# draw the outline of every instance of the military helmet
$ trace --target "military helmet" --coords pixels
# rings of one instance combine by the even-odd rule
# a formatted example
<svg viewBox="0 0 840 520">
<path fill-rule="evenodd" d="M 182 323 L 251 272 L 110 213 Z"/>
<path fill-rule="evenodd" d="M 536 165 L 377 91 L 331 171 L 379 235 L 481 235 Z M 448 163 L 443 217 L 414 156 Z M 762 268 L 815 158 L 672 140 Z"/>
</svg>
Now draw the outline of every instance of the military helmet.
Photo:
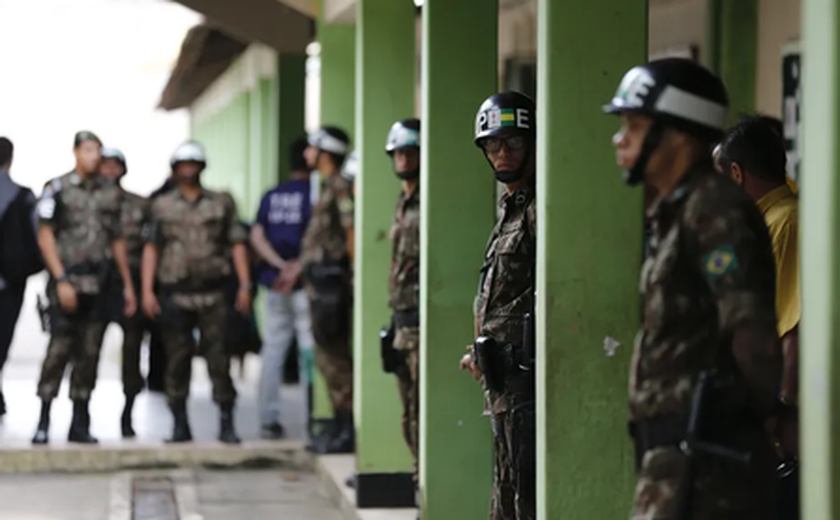
<svg viewBox="0 0 840 520">
<path fill-rule="evenodd" d="M 308 144 L 322 151 L 341 156 L 346 156 L 349 150 L 349 137 L 344 131 L 336 127 L 326 126 L 309 135 L 308 140 Z"/>
<path fill-rule="evenodd" d="M 521 135 L 526 136 L 532 141 L 536 141 L 536 114 L 534 101 L 526 95 L 514 90 L 495 94 L 486 99 L 481 105 L 476 116 L 475 131 L 475 144 L 479 146 L 482 140 L 492 136 Z"/>
<path fill-rule="evenodd" d="M 667 127 L 671 127 L 710 141 L 719 140 L 727 126 L 729 101 L 726 89 L 722 81 L 707 69 L 691 60 L 679 58 L 666 58 L 635 67 L 626 73 L 614 97 L 604 108 L 605 113 L 614 114 L 633 112 L 644 114 Z"/>
<path fill-rule="evenodd" d="M 347 180 L 351 182 L 354 182 L 358 176 L 359 172 L 359 159 L 358 152 L 354 151 L 348 155 L 343 166 L 341 171 L 341 175 Z"/>
<path fill-rule="evenodd" d="M 101 160 L 114 160 L 120 163 L 123 167 L 124 173 L 127 173 L 127 164 L 125 158 L 123 154 L 119 149 L 106 147 L 101 149 Z"/>
<path fill-rule="evenodd" d="M 202 145 L 194 141 L 188 141 L 179 146 L 173 153 L 170 160 L 170 166 L 174 169 L 177 164 L 183 162 L 193 162 L 201 164 L 202 167 L 206 167 L 206 155 Z"/>
<path fill-rule="evenodd" d="M 398 121 L 393 124 L 388 134 L 386 144 L 385 150 L 387 154 L 392 155 L 398 149 L 409 147 L 420 147 L 420 120 L 415 118 L 411 118 Z"/>
</svg>

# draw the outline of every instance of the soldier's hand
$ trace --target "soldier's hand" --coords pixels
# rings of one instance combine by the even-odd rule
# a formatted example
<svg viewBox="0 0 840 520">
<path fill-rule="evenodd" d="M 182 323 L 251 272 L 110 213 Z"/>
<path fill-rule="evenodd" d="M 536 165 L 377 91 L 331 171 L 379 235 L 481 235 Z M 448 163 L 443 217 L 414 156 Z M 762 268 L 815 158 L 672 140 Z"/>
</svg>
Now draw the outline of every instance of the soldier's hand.
<svg viewBox="0 0 840 520">
<path fill-rule="evenodd" d="M 160 308 L 159 303 L 154 293 L 148 293 L 143 295 L 142 301 L 143 309 L 144 313 L 150 318 L 154 318 L 160 314 Z"/>
<path fill-rule="evenodd" d="M 481 371 L 480 369 L 473 360 L 471 353 L 467 353 L 461 358 L 460 363 L 460 370 L 469 370 L 471 374 L 476 381 L 480 381 L 481 375 Z M 471 351 L 473 346 L 468 346 L 467 349 Z"/>
<path fill-rule="evenodd" d="M 237 293 L 236 298 L 235 308 L 240 314 L 246 315 L 250 312 L 251 304 L 251 296 L 250 291 L 246 288 L 240 288 Z"/>
<path fill-rule="evenodd" d="M 124 315 L 127 317 L 132 317 L 137 311 L 137 301 L 136 296 L 132 288 L 126 288 L 124 291 L 124 299 L 125 303 L 124 308 Z"/>
<path fill-rule="evenodd" d="M 66 281 L 57 282 L 56 288 L 60 306 L 65 312 L 72 313 L 77 309 L 78 303 L 76 291 L 72 284 Z"/>
</svg>

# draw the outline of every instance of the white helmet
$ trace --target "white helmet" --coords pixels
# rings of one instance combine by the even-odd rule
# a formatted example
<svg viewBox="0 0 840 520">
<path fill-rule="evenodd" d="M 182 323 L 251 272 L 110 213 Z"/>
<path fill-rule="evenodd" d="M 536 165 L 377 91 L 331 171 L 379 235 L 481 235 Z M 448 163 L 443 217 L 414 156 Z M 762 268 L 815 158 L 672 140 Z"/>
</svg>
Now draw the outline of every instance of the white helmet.
<svg viewBox="0 0 840 520">
<path fill-rule="evenodd" d="M 356 179 L 359 173 L 359 159 L 358 152 L 354 151 L 346 159 L 341 172 L 342 176 L 349 181 L 352 182 Z"/>
<path fill-rule="evenodd" d="M 177 164 L 183 162 L 195 162 L 200 164 L 204 167 L 206 167 L 206 155 L 204 149 L 198 142 L 193 141 L 189 141 L 180 145 L 173 153 L 170 160 L 170 166 L 174 169 Z"/>
</svg>

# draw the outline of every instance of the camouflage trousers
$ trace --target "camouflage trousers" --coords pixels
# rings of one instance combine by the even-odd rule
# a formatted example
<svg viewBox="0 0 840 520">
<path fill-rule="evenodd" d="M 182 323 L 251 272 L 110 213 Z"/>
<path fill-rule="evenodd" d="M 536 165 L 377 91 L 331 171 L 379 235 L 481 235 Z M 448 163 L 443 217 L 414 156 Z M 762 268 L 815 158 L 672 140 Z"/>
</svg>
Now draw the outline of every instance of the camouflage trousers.
<svg viewBox="0 0 840 520">
<path fill-rule="evenodd" d="M 230 363 L 224 344 L 228 310 L 222 292 L 187 294 L 178 294 L 163 296 L 160 300 L 161 309 L 160 326 L 167 359 L 166 374 L 166 394 L 170 403 L 188 399 L 193 356 L 197 353 L 205 358 L 212 383 L 214 402 L 218 404 L 233 403 L 237 397 L 230 374 Z M 197 327 L 199 331 L 199 340 L 197 345 L 192 332 Z"/>
<path fill-rule="evenodd" d="M 395 348 L 403 352 L 406 362 L 406 369 L 397 374 L 398 386 L 403 407 L 402 424 L 403 435 L 413 456 L 413 475 L 416 483 L 418 478 L 419 427 L 419 329 L 415 327 L 405 327 L 397 330 L 395 335 L 394 344 Z"/>
<path fill-rule="evenodd" d="M 71 363 L 73 368 L 70 378 L 70 399 L 84 401 L 89 400 L 95 386 L 102 339 L 106 325 L 105 308 L 105 299 L 100 295 L 77 295 L 78 307 L 73 313 L 67 313 L 60 307 L 54 285 L 51 281 L 47 288 L 47 295 L 50 303 L 51 327 L 51 335 L 37 388 L 37 394 L 42 400 L 49 401 L 57 397 L 66 366 Z"/>
<path fill-rule="evenodd" d="M 140 369 L 140 358 L 142 343 L 146 331 L 150 329 L 151 322 L 143 313 L 139 307 L 133 316 L 127 317 L 123 315 L 124 304 L 123 289 L 123 282 L 114 268 L 114 274 L 109 282 L 108 295 L 109 321 L 119 324 L 123 332 L 122 373 L 122 378 L 124 395 L 128 397 L 134 397 L 143 391 L 144 381 Z M 139 291 L 140 285 L 140 272 L 136 268 L 131 270 L 135 291 Z"/>
<path fill-rule="evenodd" d="M 777 516 L 777 479 L 775 475 L 775 460 L 768 440 L 760 428 L 739 438 L 741 442 L 727 444 L 738 451 L 751 452 L 754 458 L 749 466 L 725 460 L 705 458 L 698 458 L 688 516 L 682 519 L 675 510 L 675 499 L 682 481 L 686 460 L 684 454 L 676 447 L 661 447 L 649 450 L 644 453 L 638 475 L 631 520 L 775 520 Z"/>
<path fill-rule="evenodd" d="M 494 475 L 489 520 L 534 520 L 536 516 L 536 446 L 535 423 L 535 406 L 533 402 L 511 407 L 512 410 L 494 415 L 492 420 L 494 439 Z"/>
<path fill-rule="evenodd" d="M 353 400 L 353 363 L 351 345 L 349 338 L 343 338 L 326 344 L 316 344 L 315 353 L 315 361 L 326 382 L 334 410 L 352 410 Z"/>
</svg>

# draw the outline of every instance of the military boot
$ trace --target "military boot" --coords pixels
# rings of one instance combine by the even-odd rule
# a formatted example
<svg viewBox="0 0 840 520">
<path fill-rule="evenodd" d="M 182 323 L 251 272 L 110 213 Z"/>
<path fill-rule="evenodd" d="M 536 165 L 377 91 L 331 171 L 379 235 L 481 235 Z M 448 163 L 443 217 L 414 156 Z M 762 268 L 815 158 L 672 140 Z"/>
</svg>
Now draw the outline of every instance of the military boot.
<svg viewBox="0 0 840 520">
<path fill-rule="evenodd" d="M 42 400 L 39 422 L 37 428 L 36 432 L 32 440 L 32 444 L 39 445 L 47 444 L 48 440 L 48 433 L 50 425 L 50 418 L 51 400 Z"/>
<path fill-rule="evenodd" d="M 226 444 L 236 444 L 241 442 L 235 432 L 234 426 L 233 409 L 233 403 L 226 403 L 221 405 L 220 406 L 220 427 L 219 440 Z"/>
<path fill-rule="evenodd" d="M 327 445 L 331 442 L 336 433 L 336 419 L 333 419 L 324 425 L 320 432 L 317 435 L 311 436 L 310 442 L 306 445 L 305 449 L 312 453 L 324 453 Z"/>
<path fill-rule="evenodd" d="M 126 396 L 124 407 L 121 418 L 121 432 L 123 438 L 134 438 L 136 434 L 133 428 L 132 419 L 132 414 L 135 397 L 133 396 Z"/>
<path fill-rule="evenodd" d="M 88 400 L 73 400 L 73 416 L 70 429 L 68 435 L 68 441 L 71 442 L 86 444 L 93 444 L 98 443 L 98 440 L 90 434 L 90 418 L 88 404 Z"/>
<path fill-rule="evenodd" d="M 173 414 L 173 433 L 171 438 L 166 440 L 167 443 L 180 443 L 192 441 L 192 436 L 189 424 L 185 400 L 178 400 L 170 404 L 170 408 Z"/>
<path fill-rule="evenodd" d="M 336 434 L 326 446 L 324 451 L 320 453 L 333 454 L 353 453 L 355 450 L 355 433 L 352 410 L 337 410 L 336 415 L 338 426 Z"/>
</svg>

